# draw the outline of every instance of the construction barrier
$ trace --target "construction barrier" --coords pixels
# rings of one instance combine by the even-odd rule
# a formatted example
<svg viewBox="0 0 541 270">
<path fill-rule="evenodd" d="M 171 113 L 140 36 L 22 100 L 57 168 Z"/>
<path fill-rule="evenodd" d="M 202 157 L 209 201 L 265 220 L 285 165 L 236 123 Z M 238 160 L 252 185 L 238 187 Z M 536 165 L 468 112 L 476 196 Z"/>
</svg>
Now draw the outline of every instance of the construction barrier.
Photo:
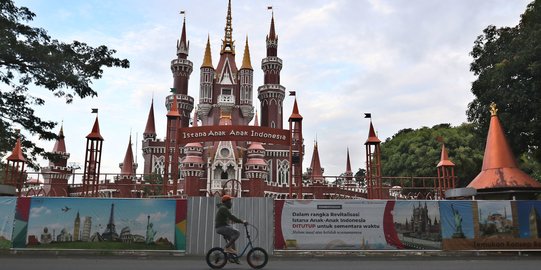
<svg viewBox="0 0 541 270">
<path fill-rule="evenodd" d="M 541 250 L 541 201 L 456 201 L 356 200 L 273 200 L 269 198 L 235 198 L 232 213 L 259 227 L 256 243 L 271 252 L 275 250 L 510 250 Z M 0 249 L 22 248 L 31 249 L 170 250 L 183 251 L 187 254 L 202 255 L 211 247 L 224 245 L 223 239 L 214 232 L 214 216 L 219 198 L 193 197 L 187 199 L 133 199 L 40 197 L 24 198 L 2 197 L 0 201 Z M 243 245 L 246 239 L 240 238 L 239 246 Z"/>
</svg>

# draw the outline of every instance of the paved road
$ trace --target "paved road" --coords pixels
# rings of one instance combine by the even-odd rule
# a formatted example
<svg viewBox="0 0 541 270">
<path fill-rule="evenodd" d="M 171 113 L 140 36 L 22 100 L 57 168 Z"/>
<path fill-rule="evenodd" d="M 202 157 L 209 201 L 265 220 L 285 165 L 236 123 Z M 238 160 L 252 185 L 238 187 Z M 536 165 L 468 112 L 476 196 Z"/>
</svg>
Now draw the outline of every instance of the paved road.
<svg viewBox="0 0 541 270">
<path fill-rule="evenodd" d="M 298 257 L 294 258 L 286 257 L 271 257 L 269 264 L 263 269 L 270 270 L 349 270 L 355 269 L 388 270 L 396 269 L 405 270 L 431 270 L 435 269 L 450 270 L 482 270 L 486 269 L 495 270 L 508 270 L 512 269 L 523 270 L 538 270 L 541 266 L 541 256 L 526 257 L 522 256 L 459 257 L 426 257 L 422 256 L 416 257 L 357 257 Z M 146 257 L 98 256 L 94 255 L 88 256 L 49 256 L 7 255 L 0 255 L 0 269 L 18 270 L 37 269 L 72 270 L 141 270 L 145 269 L 158 270 L 186 269 L 193 270 L 200 270 L 209 269 L 205 262 L 203 257 L 187 257 L 183 256 L 173 257 Z M 242 260 L 242 265 L 226 265 L 224 269 L 250 269 L 246 262 Z"/>
</svg>

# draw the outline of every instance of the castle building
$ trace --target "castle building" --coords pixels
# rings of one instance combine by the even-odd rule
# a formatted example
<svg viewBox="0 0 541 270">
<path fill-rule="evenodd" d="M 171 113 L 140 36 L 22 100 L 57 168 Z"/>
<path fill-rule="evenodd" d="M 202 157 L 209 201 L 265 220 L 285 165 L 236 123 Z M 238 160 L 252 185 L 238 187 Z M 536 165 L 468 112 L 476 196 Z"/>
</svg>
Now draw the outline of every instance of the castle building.
<svg viewBox="0 0 541 270">
<path fill-rule="evenodd" d="M 164 140 L 158 139 L 155 126 L 154 103 L 152 99 L 143 138 L 142 147 L 144 162 L 143 174 L 163 175 L 165 182 L 174 188 L 167 192 L 171 195 L 186 194 L 190 196 L 200 196 L 221 191 L 226 185 L 232 188 L 236 186 L 245 192 L 239 196 L 264 196 L 264 186 L 285 187 L 289 185 L 290 165 L 289 146 L 265 144 L 243 141 L 223 141 L 182 144 L 176 149 L 176 129 L 188 127 L 191 121 L 194 126 L 218 126 L 222 125 L 247 126 L 254 120 L 255 110 L 253 103 L 254 95 L 253 70 L 247 36 L 244 44 L 242 60 L 238 66 L 236 60 L 237 53 L 233 32 L 231 1 L 228 1 L 225 29 L 219 52 L 219 58 L 216 65 L 213 64 L 210 36 L 207 40 L 202 63 L 200 67 L 199 98 L 197 106 L 188 92 L 189 77 L 193 69 L 193 64 L 189 59 L 189 45 L 185 18 L 183 21 L 181 35 L 176 45 L 176 58 L 171 61 L 171 70 L 173 74 L 173 83 L 172 94 L 166 97 L 165 104 L 168 111 L 166 118 L 167 128 Z M 278 56 L 278 37 L 276 33 L 273 13 L 270 23 L 270 29 L 266 39 L 266 57 L 260 62 L 264 77 L 263 84 L 258 87 L 257 96 L 260 102 L 260 119 L 256 119 L 263 127 L 283 129 L 283 104 L 286 88 L 280 84 L 280 72 L 282 68 L 282 61 Z M 190 122 L 190 116 L 195 107 L 194 116 Z"/>
</svg>

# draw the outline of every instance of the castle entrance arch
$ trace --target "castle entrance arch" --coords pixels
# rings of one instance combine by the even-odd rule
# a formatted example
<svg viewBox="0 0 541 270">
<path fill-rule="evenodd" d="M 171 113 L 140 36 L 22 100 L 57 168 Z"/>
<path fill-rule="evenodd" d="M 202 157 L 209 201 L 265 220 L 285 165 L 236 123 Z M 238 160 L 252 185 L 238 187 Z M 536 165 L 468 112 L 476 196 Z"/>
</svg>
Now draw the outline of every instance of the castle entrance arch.
<svg viewBox="0 0 541 270">
<path fill-rule="evenodd" d="M 290 153 L 301 150 L 299 149 L 292 149 L 291 132 L 290 130 L 256 126 L 232 126 L 201 126 L 181 128 L 177 128 L 176 141 L 177 147 L 193 142 L 213 142 L 234 141 L 257 142 L 289 146 Z M 228 167 L 222 167 L 228 164 L 224 163 L 220 169 L 212 171 L 213 174 L 220 173 L 220 178 L 223 177 L 231 178 L 230 176 L 231 172 L 228 171 Z M 289 184 L 293 185 L 291 175 Z M 178 166 L 178 164 L 170 164 L 173 166 Z M 291 155 L 289 158 L 291 163 Z"/>
</svg>

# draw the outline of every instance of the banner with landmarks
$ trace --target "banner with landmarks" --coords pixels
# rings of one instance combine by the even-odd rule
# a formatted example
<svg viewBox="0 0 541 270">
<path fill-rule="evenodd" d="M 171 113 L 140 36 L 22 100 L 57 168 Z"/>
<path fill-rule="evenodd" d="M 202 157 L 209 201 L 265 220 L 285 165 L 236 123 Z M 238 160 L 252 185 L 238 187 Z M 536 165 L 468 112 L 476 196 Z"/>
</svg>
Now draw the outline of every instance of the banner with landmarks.
<svg viewBox="0 0 541 270">
<path fill-rule="evenodd" d="M 175 227 L 177 214 L 176 210 L 177 200 L 153 199 L 111 199 L 89 198 L 42 198 L 36 197 L 31 200 L 27 229 L 26 248 L 75 249 L 111 249 L 134 250 L 168 250 L 175 249 Z"/>
<path fill-rule="evenodd" d="M 323 200 L 290 200 L 286 201 L 277 201 L 275 211 L 275 225 L 276 229 L 275 244 L 276 249 L 341 250 L 350 250 L 415 249 L 441 249 L 441 240 L 438 205 L 433 201 L 402 201 L 340 200 L 335 201 Z"/>
<path fill-rule="evenodd" d="M 440 204 L 440 209 L 442 216 L 443 232 L 443 248 L 446 250 L 464 250 L 468 249 L 487 250 L 530 249 L 537 249 L 541 248 L 541 201 L 442 201 Z"/>
<path fill-rule="evenodd" d="M 8 249 L 12 247 L 12 238 L 13 228 L 15 216 L 15 212 L 17 199 L 14 197 L 0 197 L 0 213 L 2 213 L 0 216 L 0 249 Z"/>
</svg>

